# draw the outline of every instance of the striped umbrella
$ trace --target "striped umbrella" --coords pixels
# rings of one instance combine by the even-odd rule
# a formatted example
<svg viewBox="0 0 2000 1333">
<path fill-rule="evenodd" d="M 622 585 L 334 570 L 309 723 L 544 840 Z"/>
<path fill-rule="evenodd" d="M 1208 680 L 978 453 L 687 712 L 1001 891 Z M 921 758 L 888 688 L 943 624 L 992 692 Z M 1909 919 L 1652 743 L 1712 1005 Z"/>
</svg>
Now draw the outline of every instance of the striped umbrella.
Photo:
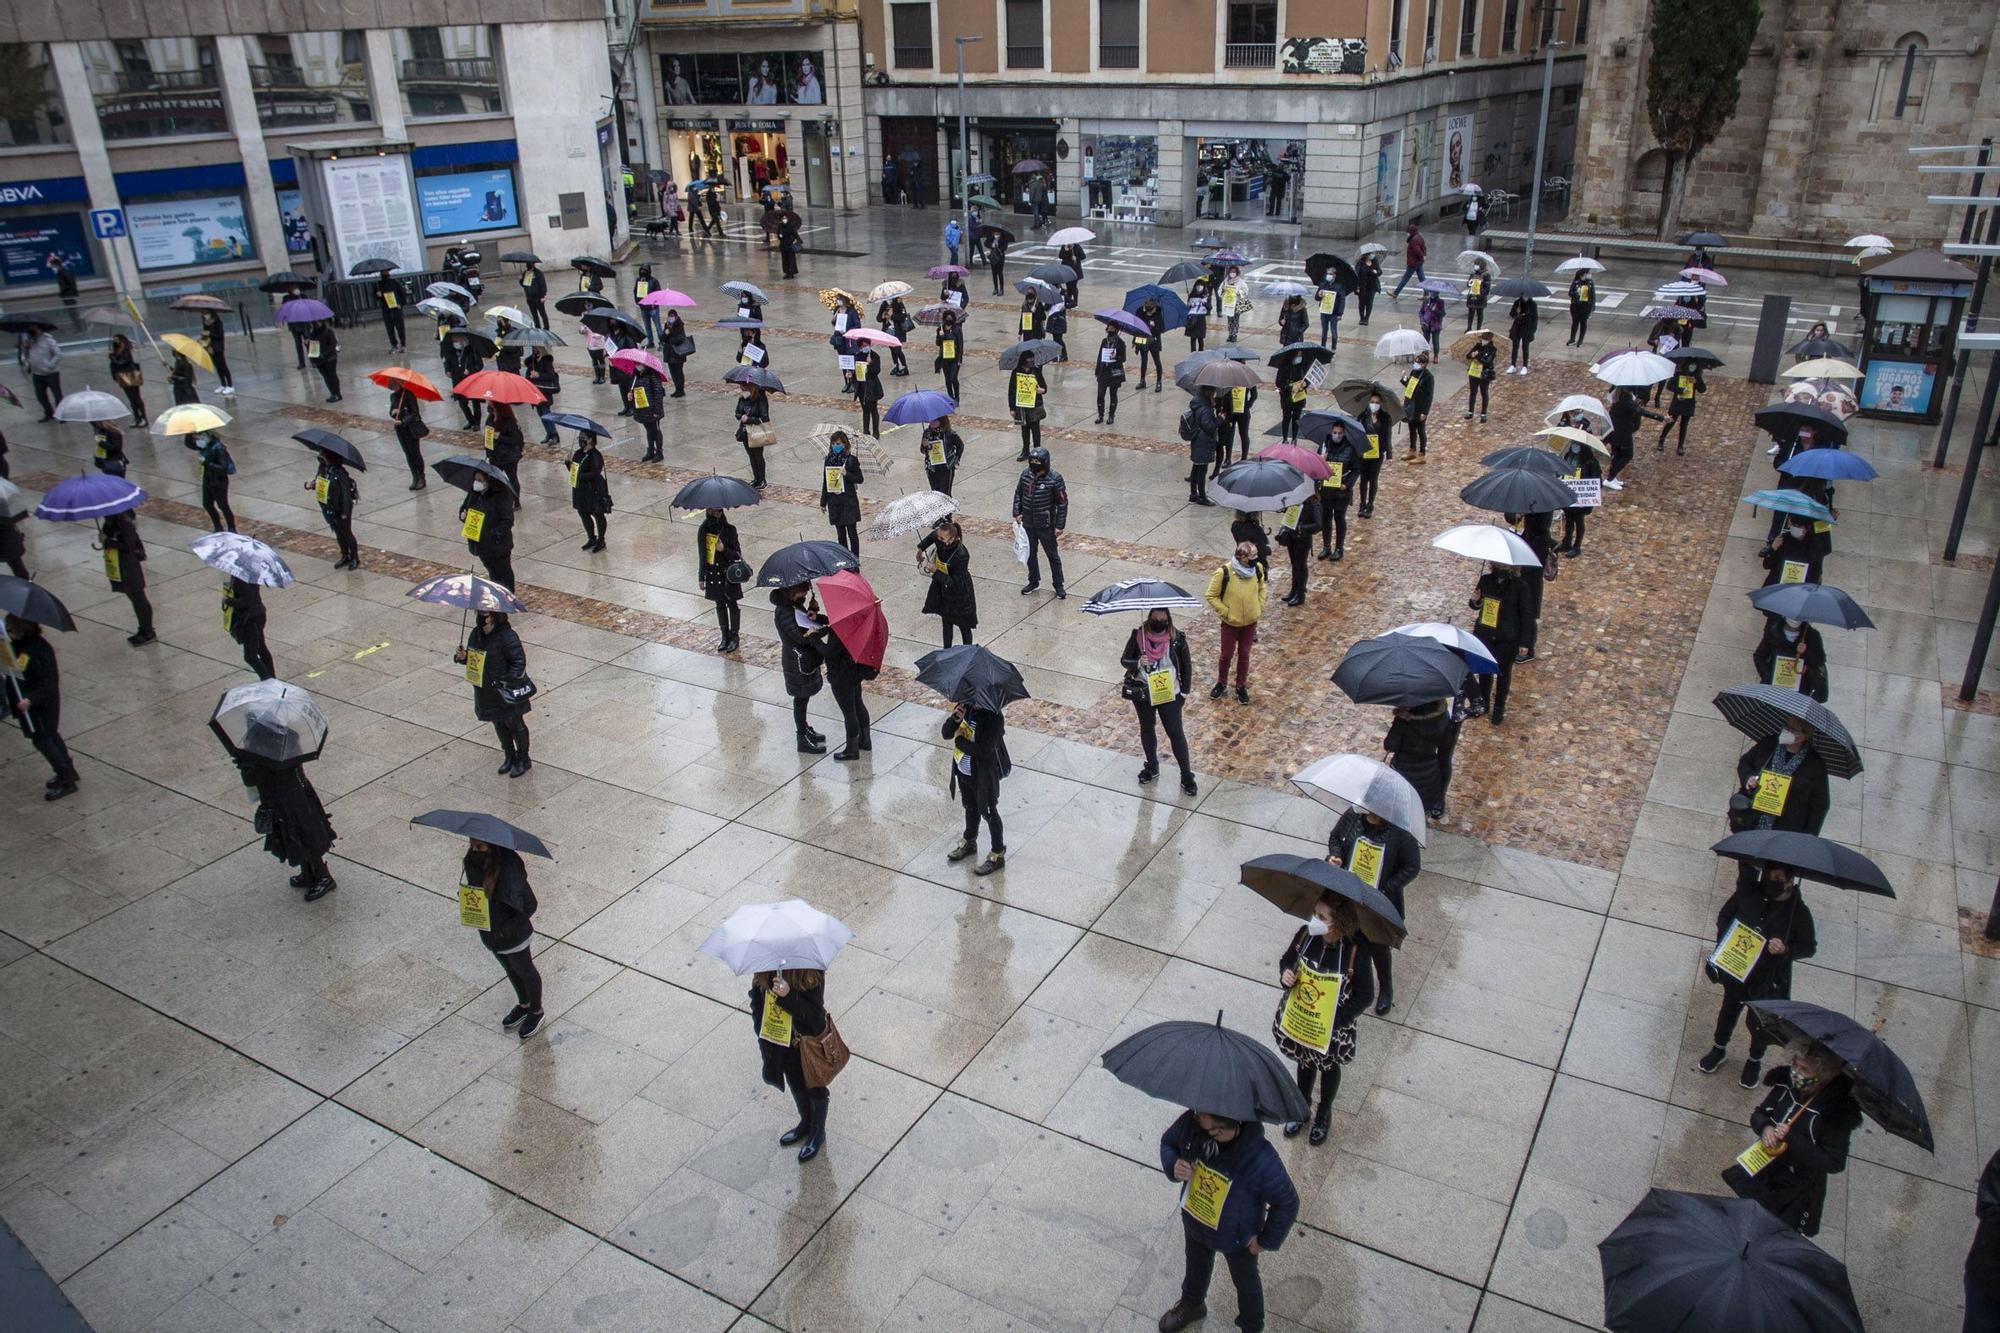
<svg viewBox="0 0 2000 1333">
<path fill-rule="evenodd" d="M 1850 779 L 1863 771 L 1863 763 L 1854 740 L 1836 715 L 1829 709 L 1798 691 L 1759 683 L 1728 687 L 1717 694 L 1712 701 L 1725 720 L 1736 730 L 1754 740 L 1764 740 L 1790 728 L 1792 722 L 1803 722 L 1812 730 L 1810 744 L 1833 776 Z"/>
</svg>

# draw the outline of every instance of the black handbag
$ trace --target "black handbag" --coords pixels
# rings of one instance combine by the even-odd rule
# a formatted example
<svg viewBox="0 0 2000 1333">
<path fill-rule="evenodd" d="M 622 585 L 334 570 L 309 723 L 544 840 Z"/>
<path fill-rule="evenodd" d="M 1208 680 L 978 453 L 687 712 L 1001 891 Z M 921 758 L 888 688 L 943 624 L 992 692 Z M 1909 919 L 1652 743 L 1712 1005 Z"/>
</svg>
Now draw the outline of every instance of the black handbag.
<svg viewBox="0 0 2000 1333">
<path fill-rule="evenodd" d="M 1150 692 L 1144 679 L 1136 674 L 1128 674 L 1122 682 L 1119 691 L 1121 698 L 1136 704 L 1150 702 Z"/>
<path fill-rule="evenodd" d="M 670 344 L 668 350 L 671 355 L 684 359 L 691 357 L 695 354 L 696 348 L 694 341 L 691 337 L 685 337 Z"/>
<path fill-rule="evenodd" d="M 1732 795 L 1729 799 L 1727 810 L 1727 825 L 1732 833 L 1746 832 L 1756 828 L 1759 817 L 1752 804 L 1752 798 L 1745 793 L 1739 792 Z"/>
<path fill-rule="evenodd" d="M 510 704 L 517 704 L 531 699 L 537 692 L 537 686 L 529 676 L 524 674 L 513 680 L 503 682 L 496 686 L 496 690 L 502 700 Z"/>
</svg>

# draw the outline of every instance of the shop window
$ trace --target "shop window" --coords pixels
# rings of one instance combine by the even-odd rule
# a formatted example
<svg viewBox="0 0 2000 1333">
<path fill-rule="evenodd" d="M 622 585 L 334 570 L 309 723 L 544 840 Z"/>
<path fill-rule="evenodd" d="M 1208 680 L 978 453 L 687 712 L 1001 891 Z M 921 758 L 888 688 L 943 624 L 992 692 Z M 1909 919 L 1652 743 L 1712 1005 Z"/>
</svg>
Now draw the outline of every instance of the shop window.
<svg viewBox="0 0 2000 1333">
<path fill-rule="evenodd" d="M 1473 57 L 1476 53 L 1479 10 L 1479 0 L 1460 0 L 1461 8 L 1458 45 L 1458 54 L 1462 57 Z"/>
<path fill-rule="evenodd" d="M 1044 49 L 1042 0 L 1006 0 L 1006 66 L 1011 69 L 1029 68 L 1038 69 L 1044 65 Z"/>
<path fill-rule="evenodd" d="M 927 1 L 923 3 L 897 3 L 890 5 L 892 32 L 892 65 L 899 69 L 930 69 L 934 67 L 931 22 L 931 6 Z"/>
<path fill-rule="evenodd" d="M 375 119 L 369 91 L 364 37 L 358 30 L 266 34 L 251 39 L 249 72 L 261 127 L 282 130 L 297 126 L 366 122 Z"/>
<path fill-rule="evenodd" d="M 1520 0 L 1505 0 L 1502 13 L 1500 47 L 1503 52 L 1512 52 L 1517 49 L 1518 41 Z"/>
<path fill-rule="evenodd" d="M 0 43 L 0 147 L 30 146 L 69 143 L 71 138 L 56 77 L 50 62 L 47 45 L 40 43 Z"/>
<path fill-rule="evenodd" d="M 396 30 L 391 34 L 396 56 L 397 80 L 407 116 L 413 119 L 502 112 L 506 109 L 500 81 L 496 29 L 490 25 L 423 26 Z"/>
<path fill-rule="evenodd" d="M 1135 69 L 1140 67 L 1140 0 L 1099 0 L 1099 67 L 1109 69 Z"/>
<path fill-rule="evenodd" d="M 1437 59 L 1440 0 L 1427 0 L 1423 49 L 1423 63 L 1428 64 Z"/>
<path fill-rule="evenodd" d="M 228 128 L 212 39 L 205 36 L 80 42 L 80 50 L 103 134 L 107 140 L 126 140 L 227 132 Z"/>
</svg>

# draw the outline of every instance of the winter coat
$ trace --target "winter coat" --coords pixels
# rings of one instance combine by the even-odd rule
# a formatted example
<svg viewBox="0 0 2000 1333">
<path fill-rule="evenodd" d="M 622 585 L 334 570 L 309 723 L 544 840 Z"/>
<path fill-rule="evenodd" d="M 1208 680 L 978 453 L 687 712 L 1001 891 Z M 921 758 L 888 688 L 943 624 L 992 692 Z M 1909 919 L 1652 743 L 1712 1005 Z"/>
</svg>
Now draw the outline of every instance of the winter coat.
<svg viewBox="0 0 2000 1333">
<path fill-rule="evenodd" d="M 1525 296 L 1516 299 L 1510 310 L 1510 338 L 1516 342 L 1531 341 L 1536 335 L 1539 318 L 1538 306 L 1533 299 Z"/>
<path fill-rule="evenodd" d="M 972 771 L 969 776 L 959 773 L 956 763 L 952 765 L 948 788 L 952 795 L 958 794 L 959 784 L 968 780 L 989 792 L 1011 773 L 1011 758 L 1006 746 L 1004 718 L 1000 712 L 968 707 L 963 719 L 947 714 L 943 720 L 941 736 L 963 750 L 970 760 Z"/>
<path fill-rule="evenodd" d="M 318 365 L 330 367 L 336 364 L 339 350 L 339 341 L 330 325 L 307 337 L 318 343 L 317 355 L 311 359 Z"/>
<path fill-rule="evenodd" d="M 8 714 L 18 720 L 24 716 L 11 707 L 11 700 L 18 697 L 28 703 L 23 734 L 31 727 L 35 734 L 60 733 L 60 680 L 57 655 L 53 646 L 42 633 L 37 632 L 13 641 L 18 676 L 7 677 Z"/>
<path fill-rule="evenodd" d="M 1332 467 L 1338 464 L 1340 485 L 1335 486 L 1331 475 L 1320 484 L 1320 493 L 1325 500 L 1337 506 L 1344 506 L 1350 501 L 1361 461 L 1360 450 L 1351 438 L 1344 434 L 1337 442 L 1330 434 L 1319 448 L 1320 456 Z"/>
<path fill-rule="evenodd" d="M 1414 268 L 1423 264 L 1427 257 L 1427 243 L 1415 226 L 1411 225 L 1406 231 L 1405 264 L 1406 268 Z"/>
<path fill-rule="evenodd" d="M 358 496 L 358 485 L 343 464 L 323 458 L 310 485 L 317 499 L 319 481 L 326 481 L 326 499 L 318 503 L 324 519 L 330 523 L 351 519 Z"/>
<path fill-rule="evenodd" d="M 1108 335 L 1100 342 L 1095 373 L 1097 383 L 1101 386 L 1111 387 L 1121 384 L 1125 378 L 1126 347 L 1123 341 L 1115 335 Z M 1109 361 L 1103 358 L 1106 351 L 1113 353 Z"/>
<path fill-rule="evenodd" d="M 1230 536 L 1232 547 L 1247 541 L 1257 548 L 1257 563 L 1268 564 L 1271 551 L 1271 538 L 1255 514 L 1245 514 L 1231 521 Z"/>
<path fill-rule="evenodd" d="M 1011 417 L 1018 422 L 1038 422 L 1046 417 L 1046 384 L 1039 369 L 1024 371 L 1018 369 L 1011 373 L 1006 383 L 1007 400 Z M 1021 407 L 1018 400 L 1022 392 L 1024 381 L 1033 385 L 1031 406 Z"/>
<path fill-rule="evenodd" d="M 821 689 L 823 658 L 815 632 L 798 624 L 797 615 L 801 608 L 781 595 L 781 590 L 773 590 L 770 599 L 774 608 L 774 627 L 781 646 L 781 660 L 786 693 L 792 699 L 810 698 Z"/>
<path fill-rule="evenodd" d="M 1421 853 L 1415 837 L 1392 822 L 1374 826 L 1357 810 L 1349 810 L 1336 822 L 1328 838 L 1328 854 L 1340 856 L 1342 865 L 1352 871 L 1354 864 L 1354 849 L 1357 841 L 1364 838 L 1383 847 L 1376 886 L 1401 913 L 1404 909 L 1404 888 L 1421 871 Z"/>
<path fill-rule="evenodd" d="M 506 559 L 513 550 L 512 530 L 515 516 L 515 503 L 502 484 L 492 482 L 490 490 L 477 494 L 468 492 L 457 513 L 462 522 L 473 509 L 482 512 L 485 516 L 479 539 L 467 541 L 469 551 L 483 560 Z"/>
<path fill-rule="evenodd" d="M 1522 602 L 1523 586 L 1519 577 L 1513 574 L 1488 572 L 1479 576 L 1470 607 L 1477 613 L 1472 632 L 1480 641 L 1497 652 L 1502 645 L 1510 652 L 1519 644 L 1525 629 Z M 1493 603 L 1489 612 L 1488 601 Z"/>
<path fill-rule="evenodd" d="M 1498 347 L 1496 343 L 1481 341 L 1473 346 L 1466 357 L 1468 379 L 1485 379 L 1491 381 L 1497 358 Z"/>
<path fill-rule="evenodd" d="M 95 437 L 94 465 L 99 471 L 109 475 L 125 477 L 129 466 L 129 461 L 123 450 L 123 433 L 107 422 L 100 422 L 95 425 Z"/>
<path fill-rule="evenodd" d="M 1811 624 L 1801 625 L 1796 638 L 1787 638 L 1783 620 L 1774 618 L 1767 622 L 1763 636 L 1753 652 L 1753 664 L 1760 682 L 1771 684 L 1779 658 L 1793 658 L 1802 660 L 1799 689 L 1808 697 L 1823 703 L 1828 698 L 1828 681 L 1825 651 L 1822 636 Z"/>
<path fill-rule="evenodd" d="M 1221 416 L 1205 395 L 1197 395 L 1191 399 L 1186 411 L 1190 433 L 1190 463 L 1205 467 L 1214 462 L 1223 426 Z"/>
<path fill-rule="evenodd" d="M 884 395 L 880 354 L 872 351 L 856 358 L 854 394 L 857 402 L 864 405 L 870 405 L 880 402 Z"/>
<path fill-rule="evenodd" d="M 1594 282 L 1586 275 L 1580 274 L 1571 281 L 1568 290 L 1569 307 L 1572 315 L 1580 315 L 1588 313 L 1594 301 Z"/>
<path fill-rule="evenodd" d="M 488 452 L 488 459 L 495 466 L 505 471 L 510 471 L 517 467 L 525 449 L 525 442 L 518 420 L 505 420 L 493 427 L 494 432 L 493 441 Z"/>
<path fill-rule="evenodd" d="M 963 365 L 967 348 L 962 324 L 948 328 L 940 324 L 936 334 L 938 352 L 933 361 L 933 371 L 942 374 L 948 365 Z M 946 356 L 947 344 L 950 345 L 950 355 Z"/>
<path fill-rule="evenodd" d="M 1068 496 L 1062 475 L 1052 468 L 1039 476 L 1031 465 L 1023 470 L 1018 480 L 1012 506 L 1012 516 L 1030 530 L 1063 530 L 1067 524 Z"/>
<path fill-rule="evenodd" d="M 547 276 L 537 267 L 532 266 L 524 270 L 520 278 L 524 299 L 531 302 L 544 300 L 548 292 Z"/>
<path fill-rule="evenodd" d="M 1792 773 L 1783 808 L 1777 816 L 1759 816 L 1759 826 L 1763 818 L 1770 818 L 1774 829 L 1819 835 L 1830 806 L 1829 776 L 1824 762 L 1809 744 L 1801 755 L 1798 767 Z M 1768 766 L 1777 749 L 1777 736 L 1770 736 L 1761 740 L 1739 758 L 1736 769 L 1740 788 Z"/>
<path fill-rule="evenodd" d="M 964 449 L 963 439 L 955 429 L 938 430 L 933 426 L 927 426 L 921 440 L 922 459 L 927 473 L 955 469 L 962 460 Z M 934 445 L 942 445 L 942 462 L 933 462 L 932 449 Z"/>
<path fill-rule="evenodd" d="M 1390 755 L 1390 767 L 1405 777 L 1418 792 L 1427 809 L 1437 807 L 1443 800 L 1440 752 L 1450 730 L 1450 708 L 1443 706 L 1394 720 L 1384 740 L 1384 748 Z"/>
<path fill-rule="evenodd" d="M 1288 300 L 1280 310 L 1279 339 L 1281 345 L 1303 341 L 1308 327 L 1308 318 L 1303 306 L 1293 306 Z"/>
<path fill-rule="evenodd" d="M 146 551 L 130 511 L 108 517 L 103 524 L 100 543 L 103 550 L 117 553 L 120 576 L 109 581 L 112 590 L 122 592 L 143 591 L 146 585 L 144 570 Z"/>
<path fill-rule="evenodd" d="M 839 525 L 858 524 L 860 516 L 858 488 L 865 481 L 859 459 L 850 448 L 837 452 L 829 450 L 823 460 L 819 504 L 826 514 L 830 524 Z M 839 474 L 841 488 L 837 492 L 828 485 L 835 473 Z"/>
<path fill-rule="evenodd" d="M 1715 945 L 1720 946 L 1738 921 L 1765 936 L 1767 943 L 1742 983 L 1705 964 L 1709 978 L 1735 990 L 1739 998 L 1752 1000 L 1790 998 L 1793 962 L 1814 957 L 1817 945 L 1815 921 L 1796 884 L 1789 896 L 1777 901 L 1763 894 L 1764 883 L 1761 879 L 1735 890 L 1721 907 L 1716 918 Z M 1773 954 L 1768 947 L 1772 940 L 1783 940 L 1785 953 Z"/>
<path fill-rule="evenodd" d="M 1220 1212 L 1218 1228 L 1209 1229 L 1183 1210 L 1181 1216 L 1188 1237 L 1219 1253 L 1234 1253 L 1255 1238 L 1263 1251 L 1275 1251 L 1282 1247 L 1299 1212 L 1299 1198 L 1279 1156 L 1256 1120 L 1243 1123 L 1236 1137 L 1226 1144 L 1217 1143 L 1202 1131 L 1193 1110 L 1183 1112 L 1162 1135 L 1159 1146 L 1162 1168 L 1171 1178 L 1176 1160 L 1203 1165 L 1227 1178 L 1230 1184 Z"/>
<path fill-rule="evenodd" d="M 264 849 L 283 863 L 302 867 L 325 856 L 337 836 L 320 800 L 299 763 L 277 764 L 252 754 L 232 754 L 245 786 L 253 790 L 258 801 L 257 821 L 265 831 Z"/>
<path fill-rule="evenodd" d="M 1242 628 L 1255 625 L 1260 619 L 1265 606 L 1268 590 L 1268 580 L 1266 566 L 1261 561 L 1255 566 L 1253 577 L 1240 577 L 1228 563 L 1217 568 L 1208 581 L 1204 595 L 1205 604 L 1229 627 Z"/>
<path fill-rule="evenodd" d="M 918 544 L 918 551 L 931 551 L 932 565 L 930 583 L 922 609 L 922 614 L 940 616 L 949 624 L 970 628 L 977 628 L 976 592 L 974 582 L 969 572 L 969 555 L 962 540 L 947 547 L 937 542 L 935 534 L 927 534 Z"/>
<path fill-rule="evenodd" d="M 1176 701 L 1185 697 L 1192 678 L 1191 655 L 1185 633 L 1176 628 L 1172 632 L 1165 660 L 1171 664 L 1176 678 Z M 1139 678 L 1143 672 L 1140 639 L 1141 629 L 1136 628 L 1130 633 L 1119 663 L 1129 678 Z M 1149 702 L 1139 706 L 1151 707 Z"/>
<path fill-rule="evenodd" d="M 1406 420 L 1427 414 L 1432 404 L 1435 380 L 1434 374 L 1427 368 L 1413 367 L 1403 380 L 1404 414 Z"/>
<path fill-rule="evenodd" d="M 643 424 L 657 423 L 663 417 L 663 385 L 657 372 L 647 369 L 639 372 L 633 380 L 632 397 L 635 420 Z"/>
<path fill-rule="evenodd" d="M 512 951 L 532 938 L 532 918 L 538 907 L 521 855 L 511 849 L 490 846 L 477 869 L 469 851 L 461 866 L 461 881 L 486 890 L 490 927 L 479 932 L 482 943 L 493 952 Z"/>
<path fill-rule="evenodd" d="M 601 451 L 592 444 L 580 444 L 569 457 L 572 506 L 578 514 L 607 515 L 612 509 L 612 500 L 605 474 L 605 464 Z M 584 440 L 594 441 L 596 437 L 585 435 Z"/>
<path fill-rule="evenodd" d="M 1830 548 L 1830 538 L 1809 529 L 1804 537 L 1793 537 L 1786 526 L 1775 541 L 1759 552 L 1759 558 L 1768 572 L 1763 586 L 1771 586 L 1785 581 L 1786 566 L 1788 562 L 1804 565 L 1803 578 L 1790 580 L 1794 582 L 1820 583 L 1823 561 Z"/>
<path fill-rule="evenodd" d="M 231 576 L 223 589 L 223 607 L 230 637 L 240 645 L 261 632 L 267 621 L 267 612 L 259 585 Z"/>
<path fill-rule="evenodd" d="M 1816 1092 L 1801 1098 L 1791 1087 L 1789 1065 L 1768 1071 L 1763 1082 L 1772 1089 L 1750 1115 L 1751 1130 L 1760 1135 L 1765 1128 L 1791 1122 L 1782 1153 L 1753 1178 L 1737 1163 L 1723 1171 L 1723 1180 L 1739 1197 L 1755 1199 L 1769 1212 L 1807 1237 L 1817 1234 L 1822 1220 L 1828 1176 L 1844 1170 L 1852 1134 L 1861 1124 L 1861 1111 L 1846 1076 L 1835 1076 Z"/>
<path fill-rule="evenodd" d="M 1695 414 L 1698 395 L 1705 394 L 1707 387 L 1699 367 L 1687 366 L 1678 369 L 1675 375 L 1669 382 L 1669 400 L 1668 413 L 1671 418 L 1691 417 Z"/>
<path fill-rule="evenodd" d="M 703 595 L 710 600 L 719 603 L 735 603 L 741 600 L 741 585 L 727 579 L 727 571 L 731 564 L 743 558 L 740 539 L 736 528 L 725 517 L 717 521 L 705 515 L 696 532 L 696 546 L 698 575 Z"/>
<path fill-rule="evenodd" d="M 184 446 L 197 453 L 199 460 L 199 476 L 202 499 L 207 500 L 217 498 L 227 493 L 231 462 L 226 448 L 215 434 L 203 431 L 183 436 Z"/>
<path fill-rule="evenodd" d="M 476 624 L 466 641 L 466 649 L 486 651 L 482 682 L 474 685 L 474 707 L 477 720 L 486 722 L 515 718 L 532 710 L 532 699 L 509 701 L 500 696 L 499 687 L 502 683 L 517 684 L 527 675 L 525 651 L 518 634 L 510 625 L 491 633 Z"/>
</svg>

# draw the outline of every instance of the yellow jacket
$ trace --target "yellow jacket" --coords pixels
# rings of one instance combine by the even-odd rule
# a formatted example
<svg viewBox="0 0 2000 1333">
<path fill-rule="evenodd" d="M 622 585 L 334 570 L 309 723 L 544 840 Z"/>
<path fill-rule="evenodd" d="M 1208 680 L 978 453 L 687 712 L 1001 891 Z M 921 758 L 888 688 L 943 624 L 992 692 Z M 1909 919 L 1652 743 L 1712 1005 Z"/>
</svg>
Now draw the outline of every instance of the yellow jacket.
<svg viewBox="0 0 2000 1333">
<path fill-rule="evenodd" d="M 1205 592 L 1205 603 L 1226 625 L 1239 628 L 1256 624 L 1260 619 L 1265 605 L 1268 583 L 1264 564 L 1255 565 L 1256 577 L 1248 579 L 1238 577 L 1229 565 L 1220 566 L 1211 576 Z"/>
</svg>

